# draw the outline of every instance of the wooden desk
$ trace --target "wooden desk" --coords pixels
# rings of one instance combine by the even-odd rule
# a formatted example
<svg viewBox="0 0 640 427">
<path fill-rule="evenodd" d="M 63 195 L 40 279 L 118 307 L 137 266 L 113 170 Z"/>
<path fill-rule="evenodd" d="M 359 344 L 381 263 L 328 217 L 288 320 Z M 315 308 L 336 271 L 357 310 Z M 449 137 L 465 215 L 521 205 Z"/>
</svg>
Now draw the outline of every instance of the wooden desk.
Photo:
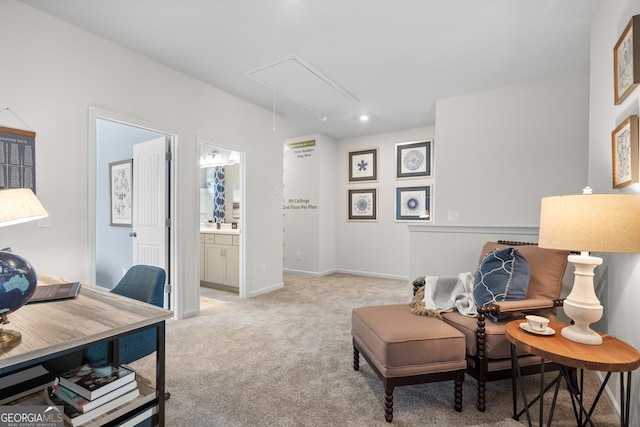
<svg viewBox="0 0 640 427">
<path fill-rule="evenodd" d="M 22 342 L 13 348 L 0 349 L 0 377 L 27 368 L 38 365 L 47 360 L 83 349 L 100 342 L 114 341 L 123 336 L 145 329 L 155 329 L 157 333 L 156 369 L 155 388 L 145 394 L 141 387 L 141 396 L 113 416 L 119 418 L 156 406 L 158 425 L 164 426 L 165 354 L 165 320 L 172 316 L 172 312 L 97 288 L 83 285 L 77 297 L 73 299 L 25 305 L 9 316 L 10 323 L 6 328 L 18 331 L 22 334 Z M 48 276 L 42 276 L 45 281 L 52 282 L 57 279 Z M 108 422 L 101 418 L 100 424 Z"/>
<path fill-rule="evenodd" d="M 580 405 L 580 414 L 576 413 L 577 420 L 580 425 L 587 423 L 612 372 L 619 372 L 621 385 L 621 425 L 628 425 L 629 419 L 630 391 L 631 372 L 640 366 L 640 353 L 633 347 L 621 340 L 607 335 L 603 335 L 603 343 L 599 345 L 587 345 L 568 340 L 561 335 L 561 329 L 570 325 L 559 322 L 551 322 L 549 326 L 555 330 L 555 334 L 550 336 L 535 335 L 522 330 L 519 325 L 527 320 L 517 320 L 506 324 L 505 335 L 512 345 L 512 354 L 515 354 L 515 346 L 530 353 L 560 364 L 564 366 L 555 382 L 558 387 L 563 376 L 566 380 L 573 397 L 577 398 Z M 582 399 L 582 383 L 578 390 L 574 390 L 570 383 L 569 373 L 566 367 L 579 369 L 582 375 L 584 369 L 608 373 L 595 400 L 588 412 L 584 409 Z M 553 384 L 543 389 L 544 364 L 542 364 L 541 372 L 540 415 L 540 426 L 542 423 L 543 395 Z M 519 368 L 517 364 L 517 358 L 512 358 L 516 372 L 514 378 L 519 378 Z M 526 397 L 521 389 L 530 425 L 531 424 Z M 556 394 L 551 410 L 549 421 L 552 417 Z M 625 385 L 624 373 L 628 373 Z M 585 420 L 581 417 L 586 414 Z M 514 417 L 519 416 L 514 413 Z"/>
</svg>

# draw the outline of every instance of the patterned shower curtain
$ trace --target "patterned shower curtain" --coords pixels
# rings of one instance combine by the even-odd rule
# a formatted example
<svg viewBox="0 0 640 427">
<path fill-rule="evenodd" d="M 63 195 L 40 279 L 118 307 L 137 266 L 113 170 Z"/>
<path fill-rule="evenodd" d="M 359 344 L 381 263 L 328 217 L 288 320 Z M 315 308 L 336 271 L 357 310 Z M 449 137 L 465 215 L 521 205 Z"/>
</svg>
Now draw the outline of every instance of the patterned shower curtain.
<svg viewBox="0 0 640 427">
<path fill-rule="evenodd" d="M 214 167 L 215 172 L 214 177 L 213 212 L 213 219 L 215 223 L 221 223 L 225 221 L 225 200 L 226 196 L 225 187 L 225 176 L 224 167 Z"/>
</svg>

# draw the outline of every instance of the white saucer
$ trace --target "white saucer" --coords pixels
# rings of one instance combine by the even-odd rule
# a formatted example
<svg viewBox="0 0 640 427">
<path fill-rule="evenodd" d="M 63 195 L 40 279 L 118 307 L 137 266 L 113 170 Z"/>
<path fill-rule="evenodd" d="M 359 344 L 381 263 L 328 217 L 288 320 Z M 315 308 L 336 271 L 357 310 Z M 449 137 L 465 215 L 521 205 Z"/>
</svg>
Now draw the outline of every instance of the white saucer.
<svg viewBox="0 0 640 427">
<path fill-rule="evenodd" d="M 539 335 L 551 335 L 555 334 L 555 330 L 549 327 L 548 327 L 544 330 L 540 331 L 532 329 L 527 322 L 524 322 L 519 324 L 520 328 L 530 333 L 536 334 Z"/>
</svg>

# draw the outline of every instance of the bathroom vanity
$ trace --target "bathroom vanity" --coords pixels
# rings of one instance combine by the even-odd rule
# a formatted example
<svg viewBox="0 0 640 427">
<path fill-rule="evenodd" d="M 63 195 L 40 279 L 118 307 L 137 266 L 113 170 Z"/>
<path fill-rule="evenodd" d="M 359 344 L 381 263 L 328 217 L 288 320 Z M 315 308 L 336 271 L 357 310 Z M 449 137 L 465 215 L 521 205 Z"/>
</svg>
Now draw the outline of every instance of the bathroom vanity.
<svg viewBox="0 0 640 427">
<path fill-rule="evenodd" d="M 218 229 L 211 227 L 201 227 L 200 232 L 200 284 L 203 286 L 232 291 L 239 292 L 239 256 L 240 234 L 238 229 Z"/>
</svg>

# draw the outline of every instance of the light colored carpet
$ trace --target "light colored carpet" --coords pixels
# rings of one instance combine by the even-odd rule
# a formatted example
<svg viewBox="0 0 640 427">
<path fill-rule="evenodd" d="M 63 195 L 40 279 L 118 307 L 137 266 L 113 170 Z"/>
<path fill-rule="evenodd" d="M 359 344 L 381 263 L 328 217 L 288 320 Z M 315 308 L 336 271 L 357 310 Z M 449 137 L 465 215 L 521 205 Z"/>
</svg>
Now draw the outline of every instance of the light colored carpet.
<svg viewBox="0 0 640 427">
<path fill-rule="evenodd" d="M 385 426 L 383 405 L 384 395 L 382 383 L 362 357 L 359 371 L 354 371 L 350 326 L 351 309 L 359 306 L 409 302 L 411 293 L 411 284 L 402 281 L 336 274 L 318 278 L 285 273 L 285 288 L 269 294 L 242 301 L 234 294 L 205 288 L 201 290 L 201 313 L 196 317 L 179 321 L 169 321 L 167 325 L 167 385 L 171 395 L 166 407 L 167 427 L 317 426 Z M 453 411 L 453 383 L 445 382 L 395 388 L 393 426 L 523 426 L 525 418 L 518 422 L 511 419 L 511 380 L 492 382 L 487 387 L 487 410 L 484 414 L 475 409 L 476 381 L 467 375 L 463 390 L 463 412 Z M 553 426 L 575 426 L 570 399 L 562 389 Z M 602 401 L 596 412 L 596 426 L 618 425 L 606 401 Z M 534 392 L 538 387 L 537 376 L 526 378 L 527 387 Z M 587 374 L 587 392 L 596 389 L 595 379 Z M 153 369 L 152 362 L 137 368 L 143 371 Z M 537 406 L 532 409 L 535 423 L 538 411 Z"/>
</svg>

